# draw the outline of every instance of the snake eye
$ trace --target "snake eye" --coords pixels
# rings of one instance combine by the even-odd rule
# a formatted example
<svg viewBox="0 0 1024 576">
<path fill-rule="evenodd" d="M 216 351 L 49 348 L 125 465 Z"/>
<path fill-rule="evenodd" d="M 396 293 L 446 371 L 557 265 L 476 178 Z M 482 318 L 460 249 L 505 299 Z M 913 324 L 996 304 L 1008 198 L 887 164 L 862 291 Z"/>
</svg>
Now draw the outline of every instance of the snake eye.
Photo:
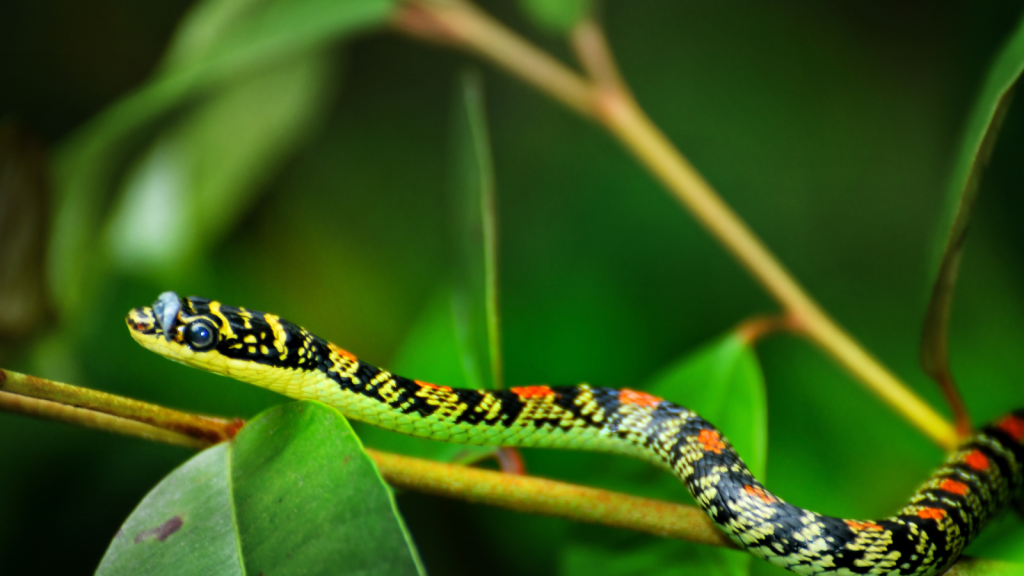
<svg viewBox="0 0 1024 576">
<path fill-rule="evenodd" d="M 191 348 L 196 351 L 205 351 L 214 347 L 218 339 L 218 332 L 211 322 L 205 319 L 201 319 L 192 322 L 186 327 L 184 339 Z"/>
</svg>

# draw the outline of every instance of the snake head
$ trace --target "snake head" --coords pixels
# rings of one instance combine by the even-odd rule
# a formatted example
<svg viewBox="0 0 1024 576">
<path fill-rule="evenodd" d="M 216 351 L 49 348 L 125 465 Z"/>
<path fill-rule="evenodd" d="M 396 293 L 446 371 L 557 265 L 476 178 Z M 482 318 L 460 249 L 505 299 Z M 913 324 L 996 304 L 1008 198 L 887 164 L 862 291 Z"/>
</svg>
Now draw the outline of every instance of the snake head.
<svg viewBox="0 0 1024 576">
<path fill-rule="evenodd" d="M 207 314 L 209 301 L 199 298 L 181 298 L 176 293 L 168 291 L 161 294 L 152 306 L 135 308 L 129 311 L 126 321 L 133 338 L 145 347 L 180 362 L 189 363 L 196 355 L 213 350 L 221 341 L 221 327 L 216 317 Z"/>
</svg>

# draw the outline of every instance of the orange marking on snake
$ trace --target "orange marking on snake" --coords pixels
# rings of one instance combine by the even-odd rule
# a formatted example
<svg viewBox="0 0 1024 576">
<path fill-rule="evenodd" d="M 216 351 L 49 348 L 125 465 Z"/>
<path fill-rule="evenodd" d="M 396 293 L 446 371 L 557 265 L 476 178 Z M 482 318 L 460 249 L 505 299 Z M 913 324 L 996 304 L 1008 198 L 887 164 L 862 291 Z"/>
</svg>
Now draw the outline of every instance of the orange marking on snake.
<svg viewBox="0 0 1024 576">
<path fill-rule="evenodd" d="M 353 354 L 343 349 L 332 343 L 328 343 L 328 348 L 333 352 L 345 359 L 353 362 L 357 361 L 357 357 Z"/>
<path fill-rule="evenodd" d="M 947 478 L 941 482 L 939 487 L 940 489 L 953 494 L 959 495 L 963 495 L 968 492 L 969 488 L 966 484 Z"/>
<path fill-rule="evenodd" d="M 988 469 L 989 465 L 988 458 L 978 450 L 973 450 L 966 455 L 964 459 L 965 463 L 971 468 L 977 471 L 984 471 Z"/>
<path fill-rule="evenodd" d="M 764 489 L 751 485 L 744 485 L 744 491 L 749 495 L 758 498 L 765 503 L 770 504 L 777 502 L 777 498 L 768 493 Z"/>
<path fill-rule="evenodd" d="M 851 529 L 856 531 L 867 530 L 881 531 L 883 528 L 879 525 L 869 521 L 843 520 Z"/>
<path fill-rule="evenodd" d="M 1012 414 L 1006 416 L 995 425 L 1000 429 L 1005 432 L 1018 443 L 1024 442 L 1024 420 Z"/>
<path fill-rule="evenodd" d="M 550 396 L 554 394 L 550 387 L 542 385 L 536 386 L 516 387 L 509 390 L 518 395 L 523 400 L 534 398 L 538 398 Z"/>
<path fill-rule="evenodd" d="M 623 404 L 635 405 L 645 407 L 656 407 L 663 399 L 646 393 L 624 388 L 619 393 L 619 401 Z"/>
<path fill-rule="evenodd" d="M 942 509 L 938 508 L 923 508 L 917 512 L 917 516 L 923 519 L 939 520 L 945 517 L 946 511 Z"/>
<path fill-rule="evenodd" d="M 716 431 L 704 429 L 700 431 L 697 441 L 703 446 L 705 451 L 720 454 L 725 447 L 725 445 L 721 440 L 720 434 Z"/>
<path fill-rule="evenodd" d="M 423 388 L 427 388 L 439 390 L 448 392 L 452 391 L 452 388 L 447 386 L 430 383 L 417 380 L 413 382 Z"/>
</svg>

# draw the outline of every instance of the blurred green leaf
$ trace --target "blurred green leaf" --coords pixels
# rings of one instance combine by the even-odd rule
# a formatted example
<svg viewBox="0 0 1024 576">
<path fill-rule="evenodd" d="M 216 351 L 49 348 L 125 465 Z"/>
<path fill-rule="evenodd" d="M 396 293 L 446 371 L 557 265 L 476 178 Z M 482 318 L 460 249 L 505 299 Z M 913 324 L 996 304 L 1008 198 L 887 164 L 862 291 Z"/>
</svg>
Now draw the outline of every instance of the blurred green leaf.
<svg viewBox="0 0 1024 576">
<path fill-rule="evenodd" d="M 983 173 L 990 159 L 1001 127 L 1011 102 L 1015 87 L 1024 67 L 1024 19 L 1022 19 L 992 64 L 982 89 L 971 110 L 966 129 L 962 137 L 947 194 L 946 214 L 942 228 L 945 232 L 943 253 L 927 310 L 923 330 L 921 360 L 924 370 L 938 382 L 952 382 L 948 357 L 948 339 L 950 310 L 965 239 Z"/>
<path fill-rule="evenodd" d="M 268 66 L 280 65 L 292 57 L 385 22 L 394 4 L 394 0 L 278 0 L 229 3 L 217 2 L 217 6 L 200 5 L 183 30 L 187 39 L 177 44 L 163 70 L 152 81 L 107 110 L 69 138 L 59 152 L 55 165 L 56 217 L 49 264 L 58 303 L 64 312 L 73 312 L 88 296 L 84 286 L 86 272 L 94 263 L 90 246 L 100 226 L 110 189 L 155 122 L 200 97 L 206 90 L 235 81 Z"/>
<path fill-rule="evenodd" d="M 150 275 L 162 284 L 173 284 L 184 265 L 202 250 L 215 244 L 250 207 L 254 196 L 320 116 L 330 82 L 332 61 L 327 53 L 320 51 L 298 55 L 238 81 L 206 100 L 179 123 L 159 136 L 131 173 L 112 216 L 106 237 L 114 264 L 125 271 Z"/>
<path fill-rule="evenodd" d="M 478 389 L 502 388 L 502 369 L 497 272 L 497 218 L 495 206 L 495 186 L 483 93 L 482 81 L 478 73 L 466 72 L 460 78 L 453 125 L 453 154 L 454 174 L 451 195 L 457 251 L 452 298 L 456 329 L 468 387 Z"/>
<path fill-rule="evenodd" d="M 732 333 L 673 363 L 641 389 L 690 408 L 718 427 L 734 446 L 756 477 L 764 481 L 766 458 L 767 407 L 763 377 L 754 352 L 741 337 Z M 751 556 L 731 550 L 713 549 L 694 544 L 674 542 L 667 546 L 661 541 L 637 537 L 623 541 L 617 537 L 606 537 L 612 539 L 600 545 L 576 542 L 565 556 L 566 575 L 614 575 L 663 570 L 680 571 L 680 565 L 703 574 L 745 574 L 749 572 Z M 605 455 L 597 455 L 582 474 L 592 477 L 600 477 L 606 486 L 634 493 L 640 486 L 645 496 L 679 501 L 687 491 L 675 476 L 638 461 L 616 461 L 610 466 Z M 620 550 L 634 560 L 610 561 L 610 549 Z"/>
<path fill-rule="evenodd" d="M 538 25 L 555 32 L 564 33 L 569 31 L 572 27 L 589 13 L 591 9 L 591 0 L 520 0 L 521 7 Z"/>
<path fill-rule="evenodd" d="M 101 563 L 99 574 L 366 574 L 395 575 L 423 574 L 418 557 L 388 489 L 343 417 L 332 408 L 313 402 L 294 402 L 274 408 L 252 419 L 230 445 L 219 445 L 199 454 L 160 483 L 135 510 L 118 533 Z"/>
</svg>

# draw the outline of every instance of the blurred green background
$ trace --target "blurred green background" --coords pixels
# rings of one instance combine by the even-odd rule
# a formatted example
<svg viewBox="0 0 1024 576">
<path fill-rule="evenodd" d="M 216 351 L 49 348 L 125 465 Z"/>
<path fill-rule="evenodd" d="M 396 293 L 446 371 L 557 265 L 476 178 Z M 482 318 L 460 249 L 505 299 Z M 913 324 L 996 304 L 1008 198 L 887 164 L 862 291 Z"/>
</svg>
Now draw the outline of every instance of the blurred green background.
<svg viewBox="0 0 1024 576">
<path fill-rule="evenodd" d="M 192 3 L 178 0 L 11 1 L 0 7 L 0 113 L 11 150 L 41 150 L 43 155 L 18 154 L 18 170 L 48 169 L 48 181 L 31 176 L 19 200 L 0 203 L 0 235 L 38 240 L 1 246 L 4 319 L 21 310 L 28 319 L 1 325 L 0 364 L 8 368 L 193 411 L 247 418 L 283 399 L 268 392 L 172 364 L 135 346 L 122 323 L 125 312 L 169 289 L 278 313 L 386 367 L 449 275 L 452 250 L 445 197 L 452 104 L 457 76 L 475 59 L 383 30 L 366 30 L 348 42 L 325 43 L 244 77 L 230 77 L 95 155 L 110 167 L 90 185 L 68 158 L 92 143 L 89 122 L 152 77 Z M 648 2 L 607 1 L 600 9 L 612 46 L 640 104 L 819 301 L 876 355 L 937 407 L 942 400 L 917 365 L 919 333 L 935 261 L 947 180 L 967 112 L 993 56 L 1021 16 L 1019 3 L 791 2 L 768 9 L 757 2 Z M 483 65 L 498 197 L 501 307 L 507 384 L 587 382 L 615 387 L 635 385 L 754 314 L 776 307 L 739 267 L 605 132 L 514 79 Z M 878 517 L 892 512 L 941 459 L 941 452 L 806 341 L 776 335 L 757 346 L 768 388 L 768 486 L 789 501 L 835 516 Z M 91 573 L 122 521 L 154 483 L 191 455 L 188 451 L 0 413 L 0 556 L 5 574 Z M 1024 403 L 1024 331 L 1023 200 L 1024 111 L 1011 108 L 981 194 L 953 311 L 952 363 L 971 413 L 980 422 Z M 431 574 L 599 574 L 587 549 L 613 553 L 603 573 L 677 573 L 685 567 L 657 562 L 659 550 L 684 544 L 403 493 L 398 501 Z M 488 2 L 489 12 L 568 62 L 572 56 L 559 34 L 534 24 L 516 3 Z M 1010 553 L 1024 531 L 1017 519 L 1007 517 L 987 532 L 971 552 L 999 558 Z M 579 454 L 526 451 L 531 473 L 578 480 Z M 88 186 L 97 192 L 76 215 L 94 227 L 71 237 L 57 213 Z M 651 564 L 616 564 L 642 546 Z M 52 294 L 44 304 L 19 304 L 25 293 Z M 171 206 L 153 199 L 152 189 L 170 190 Z M 171 222 L 167 231 L 145 219 L 154 213 Z M 74 264 L 84 269 L 80 281 L 61 274 Z"/>
</svg>

